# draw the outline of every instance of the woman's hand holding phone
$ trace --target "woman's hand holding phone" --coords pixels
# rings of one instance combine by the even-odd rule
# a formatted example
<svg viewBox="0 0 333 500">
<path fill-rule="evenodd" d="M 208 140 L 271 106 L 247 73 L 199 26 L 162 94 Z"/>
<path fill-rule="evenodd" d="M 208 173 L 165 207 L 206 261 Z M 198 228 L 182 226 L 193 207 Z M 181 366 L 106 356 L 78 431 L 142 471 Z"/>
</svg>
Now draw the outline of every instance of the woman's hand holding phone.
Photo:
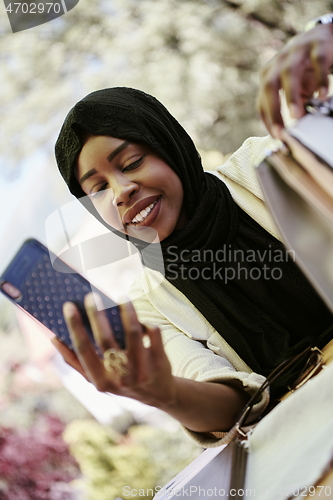
<svg viewBox="0 0 333 500">
<path fill-rule="evenodd" d="M 171 373 L 171 367 L 164 350 L 160 331 L 158 327 L 142 325 L 138 320 L 135 310 L 130 301 L 119 306 L 126 339 L 126 351 L 121 351 L 115 339 L 109 322 L 103 310 L 98 310 L 95 304 L 96 295 L 88 294 L 85 298 L 85 306 L 94 337 L 101 353 L 107 353 L 110 349 L 121 352 L 126 353 L 127 361 L 123 366 L 124 376 L 116 369 L 109 368 L 99 356 L 89 338 L 85 328 L 79 311 L 74 303 L 67 302 L 62 309 L 72 341 L 75 353 L 68 348 L 55 337 L 52 342 L 62 355 L 67 363 L 79 372 L 101 392 L 107 392 L 136 399 L 142 402 L 162 409 L 173 405 L 176 395 L 175 378 Z M 146 347 L 143 342 L 144 336 L 148 336 L 150 345 Z"/>
<path fill-rule="evenodd" d="M 164 350 L 160 329 L 151 325 L 142 325 L 139 321 L 132 303 L 128 302 L 119 306 L 126 342 L 126 351 L 120 351 L 104 311 L 97 310 L 93 295 L 89 294 L 85 299 L 85 306 L 94 337 L 101 354 L 107 354 L 110 349 L 116 354 L 115 359 L 123 362 L 124 356 L 117 353 L 125 353 L 127 360 L 121 367 L 126 371 L 124 375 L 116 368 L 111 370 L 107 361 L 98 355 L 86 331 L 79 311 L 73 303 L 66 303 L 63 309 L 64 315 L 75 352 L 54 337 L 53 342 L 68 364 L 80 373 L 100 391 L 132 398 L 165 411 L 193 431 L 206 432 L 217 430 L 227 430 L 231 428 L 248 399 L 245 392 L 228 385 L 212 382 L 201 382 L 173 376 L 171 370 L 171 366 Z M 144 335 L 149 337 L 149 347 L 144 346 Z"/>
</svg>

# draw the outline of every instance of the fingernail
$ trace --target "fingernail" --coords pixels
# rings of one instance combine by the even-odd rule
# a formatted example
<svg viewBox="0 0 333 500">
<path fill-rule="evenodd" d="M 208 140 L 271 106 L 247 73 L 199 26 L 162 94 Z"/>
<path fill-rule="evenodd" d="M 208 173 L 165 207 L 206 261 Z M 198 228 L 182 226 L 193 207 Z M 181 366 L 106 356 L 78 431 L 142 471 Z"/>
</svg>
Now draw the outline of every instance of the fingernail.
<svg viewBox="0 0 333 500">
<path fill-rule="evenodd" d="M 290 113 L 292 118 L 294 119 L 298 119 L 302 116 L 299 107 L 297 105 L 292 103 L 291 105 L 290 103 Z"/>
<path fill-rule="evenodd" d="M 68 317 L 72 317 L 74 316 L 76 312 L 76 308 L 74 304 L 70 302 L 67 302 L 63 304 L 63 311 L 64 315 Z"/>
<path fill-rule="evenodd" d="M 84 303 L 85 307 L 96 309 L 97 303 L 98 301 L 97 296 L 98 298 L 97 294 L 90 293 L 86 295 L 84 299 Z"/>
<path fill-rule="evenodd" d="M 328 91 L 327 87 L 323 86 L 322 85 L 319 89 L 319 96 L 321 99 L 325 99 L 327 97 Z"/>
<path fill-rule="evenodd" d="M 59 345 L 60 344 L 58 343 L 63 344 L 57 337 L 53 337 L 51 340 L 52 344 L 56 347 Z"/>
</svg>

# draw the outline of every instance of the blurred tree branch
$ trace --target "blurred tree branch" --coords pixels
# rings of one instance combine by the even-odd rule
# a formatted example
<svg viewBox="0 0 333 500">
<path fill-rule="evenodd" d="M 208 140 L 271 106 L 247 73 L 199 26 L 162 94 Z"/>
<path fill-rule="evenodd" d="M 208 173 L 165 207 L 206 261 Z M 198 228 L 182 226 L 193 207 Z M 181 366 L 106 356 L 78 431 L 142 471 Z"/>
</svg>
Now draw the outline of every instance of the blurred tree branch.
<svg viewBox="0 0 333 500">
<path fill-rule="evenodd" d="M 255 107 L 259 68 L 292 36 L 303 29 L 307 21 L 332 9 L 332 1 L 326 0 L 196 0 L 160 0 L 156 2 L 152 0 L 96 0 L 92 2 L 81 0 L 80 4 L 67 14 L 47 24 L 12 35 L 7 19 L 3 19 L 0 59 L 2 64 L 0 104 L 3 118 L 1 134 L 1 148 L 2 171 L 14 172 L 20 160 L 42 147 L 52 153 L 54 142 L 65 116 L 74 103 L 88 93 L 99 88 L 121 85 L 139 88 L 158 97 L 182 123 L 203 150 L 215 149 L 225 154 L 233 151 L 250 135 L 266 134 L 257 117 Z"/>
</svg>

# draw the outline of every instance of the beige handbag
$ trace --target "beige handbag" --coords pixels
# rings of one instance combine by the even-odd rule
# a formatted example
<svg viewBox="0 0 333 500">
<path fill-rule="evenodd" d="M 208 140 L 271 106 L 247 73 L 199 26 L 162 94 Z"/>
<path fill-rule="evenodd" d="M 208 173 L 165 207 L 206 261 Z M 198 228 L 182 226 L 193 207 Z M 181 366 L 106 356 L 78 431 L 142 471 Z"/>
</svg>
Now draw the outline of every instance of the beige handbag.
<svg viewBox="0 0 333 500">
<path fill-rule="evenodd" d="M 257 168 L 257 174 L 268 206 L 287 248 L 295 252 L 295 261 L 321 296 L 329 308 L 333 312 L 333 97 L 322 103 L 317 100 L 313 99 L 308 107 L 309 114 L 297 121 L 295 125 L 287 129 L 291 141 L 290 150 L 284 147 L 270 154 Z"/>
</svg>

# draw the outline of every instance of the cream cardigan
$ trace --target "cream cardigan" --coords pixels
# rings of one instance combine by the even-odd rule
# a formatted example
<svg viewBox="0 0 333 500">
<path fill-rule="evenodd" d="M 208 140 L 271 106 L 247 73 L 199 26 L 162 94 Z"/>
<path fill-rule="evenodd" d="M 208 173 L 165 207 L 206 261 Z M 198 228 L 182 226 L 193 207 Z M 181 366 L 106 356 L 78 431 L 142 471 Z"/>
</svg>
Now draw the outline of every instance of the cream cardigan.
<svg viewBox="0 0 333 500">
<path fill-rule="evenodd" d="M 158 325 L 161 329 L 165 350 L 170 361 L 174 375 L 199 381 L 211 381 L 241 386 L 251 394 L 263 383 L 264 377 L 253 372 L 223 338 L 185 296 L 158 272 L 148 270 L 135 282 L 130 295 L 141 322 Z M 268 136 L 261 138 L 250 138 L 221 166 L 211 173 L 218 176 L 228 187 L 234 199 L 238 205 L 275 237 L 279 238 L 277 231 L 263 201 L 262 193 L 253 168 L 264 158 L 267 148 L 271 149 L 278 143 Z M 186 430 L 199 445 L 206 447 L 218 446 L 223 444 L 225 433 L 203 434 Z M 269 395 L 267 390 L 261 400 L 254 408 L 253 416 L 260 415 L 269 402 Z"/>
</svg>

